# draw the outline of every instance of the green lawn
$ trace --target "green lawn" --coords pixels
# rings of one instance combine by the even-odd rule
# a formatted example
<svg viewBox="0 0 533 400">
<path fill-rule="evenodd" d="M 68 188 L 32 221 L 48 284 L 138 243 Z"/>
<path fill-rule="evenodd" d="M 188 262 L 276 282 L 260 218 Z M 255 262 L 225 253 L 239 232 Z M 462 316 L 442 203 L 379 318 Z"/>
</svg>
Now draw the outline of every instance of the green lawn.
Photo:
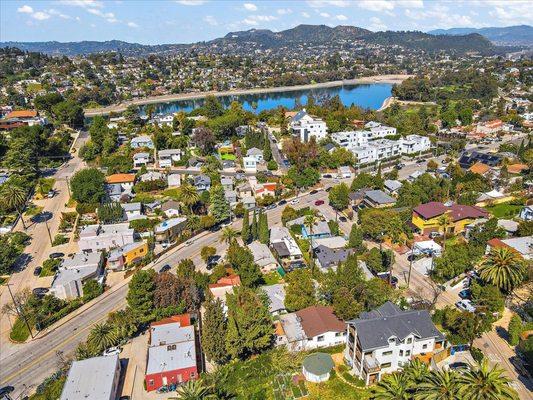
<svg viewBox="0 0 533 400">
<path fill-rule="evenodd" d="M 164 190 L 161 194 L 164 196 L 166 196 L 171 198 L 174 200 L 178 200 L 179 198 L 179 192 L 178 188 L 172 188 Z"/>
<path fill-rule="evenodd" d="M 265 285 L 271 285 L 279 283 L 281 278 L 278 272 L 276 271 L 274 271 L 267 274 L 263 275 L 263 278 L 265 282 Z"/>
<path fill-rule="evenodd" d="M 19 318 L 18 317 L 14 324 L 10 333 L 10 339 L 15 342 L 20 343 L 25 342 L 28 338 L 30 335 L 30 333 L 27 327 L 27 326 L 23 320 Z"/>
<path fill-rule="evenodd" d="M 236 160 L 236 156 L 234 154 L 230 154 L 226 153 L 227 154 L 221 154 L 221 159 L 224 160 L 234 161 Z"/>
<path fill-rule="evenodd" d="M 511 218 L 516 217 L 520 210 L 521 210 L 522 206 L 518 205 L 514 205 L 509 203 L 503 203 L 488 207 L 484 207 L 497 218 Z"/>
<path fill-rule="evenodd" d="M 339 399 L 348 400 L 361 400 L 370 398 L 370 390 L 366 388 L 358 389 L 346 384 L 336 376 L 334 370 L 329 380 L 320 384 L 306 382 L 306 385 L 309 391 L 309 396 L 305 399 L 312 400 L 335 400 Z"/>
</svg>

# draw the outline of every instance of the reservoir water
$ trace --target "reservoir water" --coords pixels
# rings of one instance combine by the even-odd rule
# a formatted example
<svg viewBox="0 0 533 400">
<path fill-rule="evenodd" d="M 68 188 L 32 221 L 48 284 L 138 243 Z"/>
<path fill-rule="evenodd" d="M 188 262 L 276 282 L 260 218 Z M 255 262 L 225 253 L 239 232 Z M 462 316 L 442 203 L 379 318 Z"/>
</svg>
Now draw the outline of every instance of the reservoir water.
<svg viewBox="0 0 533 400">
<path fill-rule="evenodd" d="M 377 83 L 373 84 L 367 84 L 347 85 L 323 88 L 299 90 L 225 96 L 217 97 L 227 108 L 233 100 L 243 103 L 243 108 L 256 113 L 267 110 L 283 106 L 290 110 L 298 104 L 305 105 L 310 94 L 313 96 L 318 104 L 321 100 L 338 95 L 344 106 L 349 106 L 353 104 L 363 108 L 375 110 L 381 107 L 385 99 L 391 96 L 392 84 L 384 83 Z M 188 112 L 203 105 L 204 99 L 190 99 L 188 100 L 180 100 L 172 102 L 155 104 L 157 114 L 167 114 L 179 111 L 184 111 Z M 146 106 L 143 106 L 141 112 L 145 112 Z"/>
</svg>

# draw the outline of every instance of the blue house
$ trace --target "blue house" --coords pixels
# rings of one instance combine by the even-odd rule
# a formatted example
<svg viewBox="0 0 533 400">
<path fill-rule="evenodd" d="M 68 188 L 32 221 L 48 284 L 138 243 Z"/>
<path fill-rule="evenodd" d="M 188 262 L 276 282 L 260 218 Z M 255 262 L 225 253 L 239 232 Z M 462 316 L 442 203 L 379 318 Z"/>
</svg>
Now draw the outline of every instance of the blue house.
<svg viewBox="0 0 533 400">
<path fill-rule="evenodd" d="M 318 220 L 313 226 L 312 229 L 308 226 L 305 225 L 305 217 L 300 217 L 287 223 L 287 226 L 297 225 L 301 226 L 301 233 L 303 238 L 306 239 L 312 238 L 314 239 L 323 238 L 327 238 L 332 236 L 331 231 L 327 222 L 322 220 Z"/>
</svg>

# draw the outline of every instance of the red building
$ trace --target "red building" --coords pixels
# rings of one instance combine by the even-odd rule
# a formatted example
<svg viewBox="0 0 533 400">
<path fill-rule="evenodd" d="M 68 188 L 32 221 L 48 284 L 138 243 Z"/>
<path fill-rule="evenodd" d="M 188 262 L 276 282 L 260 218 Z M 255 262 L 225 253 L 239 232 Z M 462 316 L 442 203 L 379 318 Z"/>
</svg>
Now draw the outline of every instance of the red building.
<svg viewBox="0 0 533 400">
<path fill-rule="evenodd" d="M 168 318 L 151 324 L 149 341 L 147 365 L 145 379 L 147 391 L 151 391 L 156 390 L 162 387 L 189 381 L 198 377 L 198 371 L 196 355 L 195 335 L 194 326 L 191 325 L 189 314 L 184 314 Z"/>
</svg>

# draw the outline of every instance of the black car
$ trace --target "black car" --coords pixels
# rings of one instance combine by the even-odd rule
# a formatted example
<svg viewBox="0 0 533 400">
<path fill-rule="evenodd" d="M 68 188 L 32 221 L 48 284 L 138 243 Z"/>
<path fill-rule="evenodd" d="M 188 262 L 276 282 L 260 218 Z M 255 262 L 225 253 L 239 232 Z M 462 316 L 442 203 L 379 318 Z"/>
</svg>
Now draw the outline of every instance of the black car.
<svg viewBox="0 0 533 400">
<path fill-rule="evenodd" d="M 278 205 L 281 205 L 279 206 L 287 204 L 287 201 L 286 200 L 282 200 L 278 202 Z"/>
<path fill-rule="evenodd" d="M 35 268 L 33 274 L 35 276 L 40 276 L 41 270 L 42 272 L 42 268 L 43 267 L 39 266 Z"/>
<path fill-rule="evenodd" d="M 164 272 L 170 271 L 171 267 L 169 264 L 165 264 L 160 270 L 159 272 L 161 273 Z"/>
<path fill-rule="evenodd" d="M 15 388 L 12 386 L 5 386 L 1 388 L 0 389 L 0 396 L 3 396 L 8 394 L 14 391 Z"/>
<path fill-rule="evenodd" d="M 318 190 L 313 190 L 309 193 L 311 194 L 315 194 L 318 193 Z"/>
<path fill-rule="evenodd" d="M 347 222 L 347 218 L 343 216 L 341 216 L 340 215 L 339 220 L 343 222 Z"/>
<path fill-rule="evenodd" d="M 333 187 L 329 187 L 325 189 L 326 192 L 330 192 L 332 188 Z"/>
<path fill-rule="evenodd" d="M 332 178 L 332 175 L 330 174 L 325 174 L 324 173 L 323 178 Z"/>
<path fill-rule="evenodd" d="M 415 261 L 416 259 L 416 255 L 414 254 L 410 254 L 407 256 L 407 260 L 411 262 L 411 261 Z"/>
<path fill-rule="evenodd" d="M 65 254 L 60 252 L 55 252 L 50 254 L 49 258 L 54 259 L 64 257 Z"/>
<path fill-rule="evenodd" d="M 32 289 L 32 293 L 36 296 L 41 297 L 46 295 L 49 291 L 49 289 L 41 287 L 40 287 Z"/>
<path fill-rule="evenodd" d="M 207 269 L 210 270 L 214 268 L 218 263 L 221 258 L 221 256 L 219 255 L 213 255 L 215 256 L 210 256 L 207 261 Z"/>
</svg>

